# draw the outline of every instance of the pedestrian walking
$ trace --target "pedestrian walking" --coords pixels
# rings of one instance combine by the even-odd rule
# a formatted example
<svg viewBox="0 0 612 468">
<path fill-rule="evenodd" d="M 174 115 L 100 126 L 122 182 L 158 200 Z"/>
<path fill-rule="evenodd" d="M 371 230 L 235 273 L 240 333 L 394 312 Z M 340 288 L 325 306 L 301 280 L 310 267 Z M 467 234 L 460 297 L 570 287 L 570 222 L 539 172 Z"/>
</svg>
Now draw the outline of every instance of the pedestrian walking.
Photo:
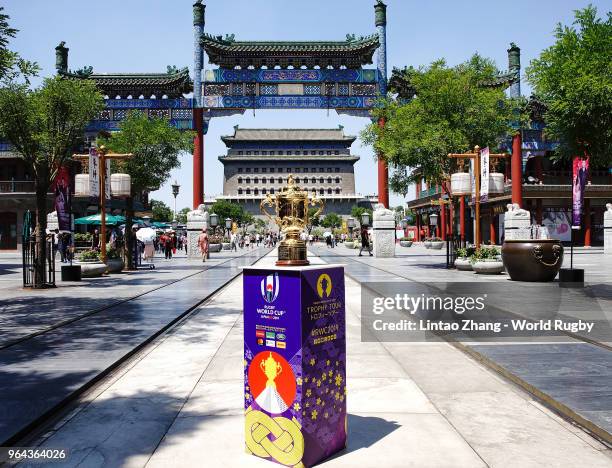
<svg viewBox="0 0 612 468">
<path fill-rule="evenodd" d="M 202 261 L 205 262 L 208 254 L 209 246 L 208 233 L 207 235 L 206 229 L 202 229 L 202 231 L 198 237 L 197 242 L 198 248 L 202 256 Z"/>
<path fill-rule="evenodd" d="M 230 249 L 237 252 L 237 237 L 236 233 L 232 232 L 230 235 Z"/>
<path fill-rule="evenodd" d="M 371 244 L 370 242 L 368 230 L 366 226 L 361 227 L 361 247 L 359 252 L 359 256 L 362 256 L 362 252 L 364 248 L 367 250 L 370 256 L 373 256 L 371 250 Z"/>
</svg>

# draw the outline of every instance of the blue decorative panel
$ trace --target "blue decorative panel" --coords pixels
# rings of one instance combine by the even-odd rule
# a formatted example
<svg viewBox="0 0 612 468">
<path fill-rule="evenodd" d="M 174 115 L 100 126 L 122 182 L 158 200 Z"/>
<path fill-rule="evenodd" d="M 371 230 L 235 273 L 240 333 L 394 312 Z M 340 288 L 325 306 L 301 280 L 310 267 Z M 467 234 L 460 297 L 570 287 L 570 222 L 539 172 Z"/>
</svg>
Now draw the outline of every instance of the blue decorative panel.
<svg viewBox="0 0 612 468">
<path fill-rule="evenodd" d="M 254 96 L 256 91 L 256 87 L 255 83 L 246 83 L 245 90 L 245 95 L 250 96 Z"/>
<path fill-rule="evenodd" d="M 274 84 L 263 84 L 261 85 L 260 86 L 260 95 L 267 95 L 271 96 L 279 94 L 278 93 L 278 86 Z"/>
<path fill-rule="evenodd" d="M 338 95 L 343 96 L 348 96 L 349 94 L 349 84 L 347 83 L 340 83 L 338 86 Z"/>
<path fill-rule="evenodd" d="M 140 109 L 163 108 L 193 108 L 193 99 L 177 98 L 175 99 L 108 99 L 104 101 L 106 109 Z"/>
<path fill-rule="evenodd" d="M 315 85 L 310 84 L 306 84 L 305 86 L 304 84 L 304 94 L 307 95 L 320 95 L 321 93 L 321 86 L 317 84 Z"/>
<path fill-rule="evenodd" d="M 172 112 L 172 117 L 173 119 L 184 120 L 189 120 L 193 118 L 193 113 L 191 109 L 173 109 Z"/>
<path fill-rule="evenodd" d="M 352 94 L 355 95 L 359 96 L 366 95 L 372 95 L 376 94 L 376 85 L 370 84 L 353 84 L 352 89 Z"/>
<path fill-rule="evenodd" d="M 112 115 L 112 111 L 108 109 L 104 109 L 98 113 L 98 115 L 96 118 L 96 120 L 111 120 Z"/>
<path fill-rule="evenodd" d="M 170 109 L 149 109 L 148 113 L 149 117 L 154 118 L 158 118 L 169 119 L 170 117 Z"/>
<path fill-rule="evenodd" d="M 231 88 L 231 94 L 234 96 L 242 96 L 243 94 L 243 87 L 242 83 L 232 83 Z"/>
<path fill-rule="evenodd" d="M 341 82 L 364 83 L 378 83 L 379 79 L 378 70 L 374 69 L 310 69 L 306 70 L 302 69 L 291 69 L 275 70 L 257 69 L 256 70 L 246 69 L 238 70 L 221 68 L 210 71 L 207 75 L 207 80 L 212 80 L 214 76 L 214 82 L 222 83 L 227 82 L 258 82 L 263 83 L 267 82 L 276 83 L 282 82 L 286 83 L 315 82 Z"/>
<path fill-rule="evenodd" d="M 210 108 L 235 108 L 239 109 L 262 108 L 302 109 L 309 108 L 346 108 L 369 109 L 373 107 L 376 100 L 376 96 L 358 96 L 338 97 L 334 96 L 330 97 L 324 96 L 269 96 L 247 97 L 230 97 L 232 96 L 220 97 L 206 96 L 204 99 L 204 106 Z"/>
<path fill-rule="evenodd" d="M 113 120 L 122 120 L 126 118 L 127 116 L 128 110 L 124 109 L 118 109 L 113 111 Z"/>
</svg>

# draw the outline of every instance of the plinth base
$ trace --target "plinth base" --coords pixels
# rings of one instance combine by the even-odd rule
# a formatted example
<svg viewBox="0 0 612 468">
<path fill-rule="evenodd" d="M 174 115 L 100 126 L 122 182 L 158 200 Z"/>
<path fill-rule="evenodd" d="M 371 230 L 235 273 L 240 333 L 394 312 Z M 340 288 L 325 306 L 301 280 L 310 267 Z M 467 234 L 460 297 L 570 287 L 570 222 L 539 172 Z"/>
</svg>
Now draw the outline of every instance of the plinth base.
<svg viewBox="0 0 612 468">
<path fill-rule="evenodd" d="M 277 260 L 275 263 L 276 266 L 305 266 L 310 265 L 310 262 L 307 260 Z"/>
</svg>

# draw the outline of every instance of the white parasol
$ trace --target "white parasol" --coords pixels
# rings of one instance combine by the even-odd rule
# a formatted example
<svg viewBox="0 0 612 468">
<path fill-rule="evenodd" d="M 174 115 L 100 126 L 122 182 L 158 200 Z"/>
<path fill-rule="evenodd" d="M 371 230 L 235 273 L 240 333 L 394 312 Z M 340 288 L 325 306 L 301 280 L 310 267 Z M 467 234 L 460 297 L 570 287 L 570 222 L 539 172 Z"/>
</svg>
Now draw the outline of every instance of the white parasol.
<svg viewBox="0 0 612 468">
<path fill-rule="evenodd" d="M 136 233 L 136 235 L 137 239 L 144 243 L 151 243 L 157 236 L 155 229 L 154 229 L 146 227 L 139 229 Z"/>
</svg>

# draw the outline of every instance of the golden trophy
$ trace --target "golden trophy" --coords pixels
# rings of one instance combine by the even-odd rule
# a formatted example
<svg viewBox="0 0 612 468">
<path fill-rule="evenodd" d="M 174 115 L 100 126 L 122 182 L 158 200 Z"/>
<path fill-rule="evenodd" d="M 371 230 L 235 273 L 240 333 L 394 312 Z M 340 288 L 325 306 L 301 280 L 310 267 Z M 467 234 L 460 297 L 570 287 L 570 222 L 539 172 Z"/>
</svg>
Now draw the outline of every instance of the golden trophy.
<svg viewBox="0 0 612 468">
<path fill-rule="evenodd" d="M 281 232 L 285 237 L 279 244 L 277 266 L 291 266 L 308 265 L 306 242 L 299 237 L 309 221 L 308 212 L 308 207 L 318 205 L 319 209 L 312 217 L 318 216 L 323 210 L 324 202 L 315 195 L 309 198 L 307 191 L 302 190 L 296 185 L 293 175 L 289 175 L 287 185 L 273 198 L 269 193 L 262 201 L 260 205 L 261 212 L 273 222 L 278 225 Z M 264 207 L 269 206 L 275 209 L 276 215 L 271 215 Z"/>
<path fill-rule="evenodd" d="M 260 367 L 263 372 L 267 378 L 266 387 L 276 388 L 276 384 L 274 381 L 278 375 L 280 375 L 282 371 L 282 367 L 281 364 L 274 360 L 270 351 L 269 357 L 264 360 L 260 361 Z"/>
</svg>

